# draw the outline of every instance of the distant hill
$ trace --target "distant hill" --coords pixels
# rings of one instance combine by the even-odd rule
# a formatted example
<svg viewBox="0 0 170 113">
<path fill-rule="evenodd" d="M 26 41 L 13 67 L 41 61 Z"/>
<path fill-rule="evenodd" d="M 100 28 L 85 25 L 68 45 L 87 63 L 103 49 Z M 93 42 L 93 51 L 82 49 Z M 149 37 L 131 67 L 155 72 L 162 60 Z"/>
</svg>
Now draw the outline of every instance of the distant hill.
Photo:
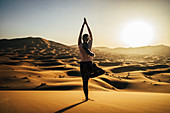
<svg viewBox="0 0 170 113">
<path fill-rule="evenodd" d="M 55 58 L 64 57 L 71 57 L 78 56 L 76 51 L 75 49 L 63 44 L 52 41 L 47 40 L 43 38 L 37 37 L 27 37 L 25 38 L 7 39 L 1 39 L 0 42 L 0 54 L 1 56 L 6 55 L 24 56 L 26 56 L 26 55 L 33 58 L 42 57 L 46 57 L 50 56 Z"/>
<path fill-rule="evenodd" d="M 43 47 L 41 48 L 48 47 L 57 47 L 55 46 L 60 47 L 58 46 L 65 47 L 70 47 L 63 44 L 52 41 L 47 40 L 39 37 L 25 37 L 27 38 L 23 38 L 9 39 L 1 39 L 0 42 L 0 49 L 7 48 L 17 48 L 36 47 L 40 48 Z"/>
<path fill-rule="evenodd" d="M 162 45 L 159 45 L 155 46 L 145 46 L 141 47 L 129 48 L 113 48 L 113 49 L 105 47 L 96 47 L 94 48 L 104 52 L 110 52 L 118 54 L 122 54 L 127 55 L 131 54 L 136 55 L 168 55 L 169 57 L 170 53 L 170 47 L 168 46 Z"/>
</svg>

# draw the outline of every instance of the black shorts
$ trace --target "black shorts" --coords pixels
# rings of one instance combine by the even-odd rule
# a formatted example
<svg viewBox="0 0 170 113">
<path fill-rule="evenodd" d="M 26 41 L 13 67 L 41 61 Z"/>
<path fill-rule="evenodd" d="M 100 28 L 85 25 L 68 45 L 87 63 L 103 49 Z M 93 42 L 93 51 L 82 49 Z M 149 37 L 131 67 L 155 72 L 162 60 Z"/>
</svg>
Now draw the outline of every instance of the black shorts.
<svg viewBox="0 0 170 113">
<path fill-rule="evenodd" d="M 88 61 L 84 62 L 80 62 L 80 69 L 81 75 L 83 79 L 89 79 L 92 72 L 92 61 Z"/>
</svg>

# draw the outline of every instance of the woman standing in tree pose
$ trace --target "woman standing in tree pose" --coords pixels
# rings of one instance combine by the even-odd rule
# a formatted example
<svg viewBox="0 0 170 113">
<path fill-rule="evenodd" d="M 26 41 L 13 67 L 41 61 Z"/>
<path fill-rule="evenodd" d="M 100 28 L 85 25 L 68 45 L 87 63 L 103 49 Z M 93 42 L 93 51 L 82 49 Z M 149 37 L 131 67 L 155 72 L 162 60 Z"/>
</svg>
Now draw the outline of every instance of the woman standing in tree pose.
<svg viewBox="0 0 170 113">
<path fill-rule="evenodd" d="M 85 96 L 85 101 L 88 101 L 89 100 L 88 95 L 88 81 L 90 77 L 90 75 L 92 71 L 92 57 L 94 57 L 94 54 L 91 52 L 93 39 L 91 31 L 85 18 L 84 17 L 84 21 L 82 27 L 80 31 L 80 33 L 78 41 L 78 45 L 81 59 L 80 66 L 80 70 L 83 81 L 83 89 Z M 85 34 L 82 36 L 83 30 L 85 25 L 87 26 L 88 32 L 90 34 Z M 82 39 L 83 37 L 83 42 L 82 44 Z"/>
</svg>

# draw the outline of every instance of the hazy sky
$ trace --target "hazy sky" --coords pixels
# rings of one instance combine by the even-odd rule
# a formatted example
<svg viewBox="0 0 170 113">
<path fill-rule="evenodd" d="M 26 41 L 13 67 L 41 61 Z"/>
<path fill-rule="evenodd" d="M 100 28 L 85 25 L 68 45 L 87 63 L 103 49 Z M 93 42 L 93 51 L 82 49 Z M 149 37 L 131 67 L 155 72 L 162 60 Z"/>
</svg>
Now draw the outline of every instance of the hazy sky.
<svg viewBox="0 0 170 113">
<path fill-rule="evenodd" d="M 47 39 L 52 40 L 66 44 L 76 44 L 80 29 L 83 22 L 83 17 L 86 17 L 91 28 L 94 36 L 94 42 L 95 46 L 103 46 L 114 47 L 125 46 L 120 39 L 121 34 L 125 26 L 130 22 L 138 20 L 142 21 L 146 23 L 153 28 L 154 36 L 153 45 L 159 44 L 163 44 L 170 45 L 170 0 L 0 0 L 0 38 L 17 38 L 31 36 L 38 36 L 43 37 Z"/>
</svg>

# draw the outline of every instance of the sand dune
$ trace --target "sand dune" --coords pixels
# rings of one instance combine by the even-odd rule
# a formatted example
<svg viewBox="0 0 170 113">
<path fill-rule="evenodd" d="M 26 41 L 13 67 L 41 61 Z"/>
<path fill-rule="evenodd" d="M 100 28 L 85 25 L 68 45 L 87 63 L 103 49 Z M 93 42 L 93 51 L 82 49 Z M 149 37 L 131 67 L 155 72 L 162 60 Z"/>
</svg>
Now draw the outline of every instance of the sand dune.
<svg viewBox="0 0 170 113">
<path fill-rule="evenodd" d="M 38 112 L 45 113 L 63 113 L 61 112 L 70 113 L 113 113 L 111 112 L 118 113 L 169 113 L 170 96 L 169 94 L 161 93 L 141 93 L 131 92 L 103 91 L 91 91 L 90 93 L 90 97 L 95 101 L 91 101 L 83 102 L 82 98 L 84 97 L 83 93 L 80 91 L 1 91 L 0 94 L 1 99 L 0 102 L 1 109 L 0 110 L 1 113 L 13 113 L 11 112 L 20 113 L 40 113 Z"/>
<path fill-rule="evenodd" d="M 40 90 L 74 90 L 82 90 L 82 82 L 79 67 L 79 62 L 80 60 L 76 48 L 72 48 L 68 46 L 40 38 L 32 38 L 28 37 L 28 38 L 9 40 L 1 40 L 0 42 L 5 44 L 0 48 L 1 55 L 0 58 L 0 74 L 1 72 L 0 81 L 0 89 L 3 90 L 17 89 L 18 90 L 22 89 L 29 90 L 33 89 Z M 125 56 L 119 56 L 113 55 L 111 60 L 110 54 L 102 52 L 98 50 L 93 51 L 97 54 L 94 60 L 96 63 L 106 71 L 105 75 L 94 78 L 90 80 L 89 86 L 91 90 L 122 90 L 154 92 L 170 92 L 170 84 L 169 63 L 158 63 L 152 64 L 148 61 L 148 57 L 134 56 L 129 56 L 126 59 Z M 61 83 L 61 79 L 67 79 L 67 80 Z M 154 57 L 157 62 L 159 57 Z M 20 43 L 23 43 L 16 46 L 13 46 Z M 74 82 L 70 81 L 75 78 Z M 112 59 L 117 59 L 116 61 Z M 143 64 L 140 62 L 145 62 Z M 162 57 L 159 58 L 162 59 Z"/>
<path fill-rule="evenodd" d="M 9 40 L 0 40 L 0 105 L 1 107 L 0 112 L 51 112 L 78 112 L 125 112 L 129 113 L 133 112 L 138 113 L 143 112 L 160 113 L 169 111 L 169 107 L 170 79 L 170 69 L 169 56 L 154 55 L 154 56 L 135 55 L 129 56 L 112 54 L 98 50 L 94 50 L 96 56 L 93 61 L 100 67 L 104 69 L 107 73 L 89 80 L 90 97 L 96 101 L 82 102 L 83 97 L 82 86 L 82 80 L 79 67 L 80 58 L 78 54 L 77 48 L 73 48 L 62 44 L 50 41 L 40 38 L 28 38 Z M 27 105 L 31 103 L 31 106 Z"/>
</svg>

